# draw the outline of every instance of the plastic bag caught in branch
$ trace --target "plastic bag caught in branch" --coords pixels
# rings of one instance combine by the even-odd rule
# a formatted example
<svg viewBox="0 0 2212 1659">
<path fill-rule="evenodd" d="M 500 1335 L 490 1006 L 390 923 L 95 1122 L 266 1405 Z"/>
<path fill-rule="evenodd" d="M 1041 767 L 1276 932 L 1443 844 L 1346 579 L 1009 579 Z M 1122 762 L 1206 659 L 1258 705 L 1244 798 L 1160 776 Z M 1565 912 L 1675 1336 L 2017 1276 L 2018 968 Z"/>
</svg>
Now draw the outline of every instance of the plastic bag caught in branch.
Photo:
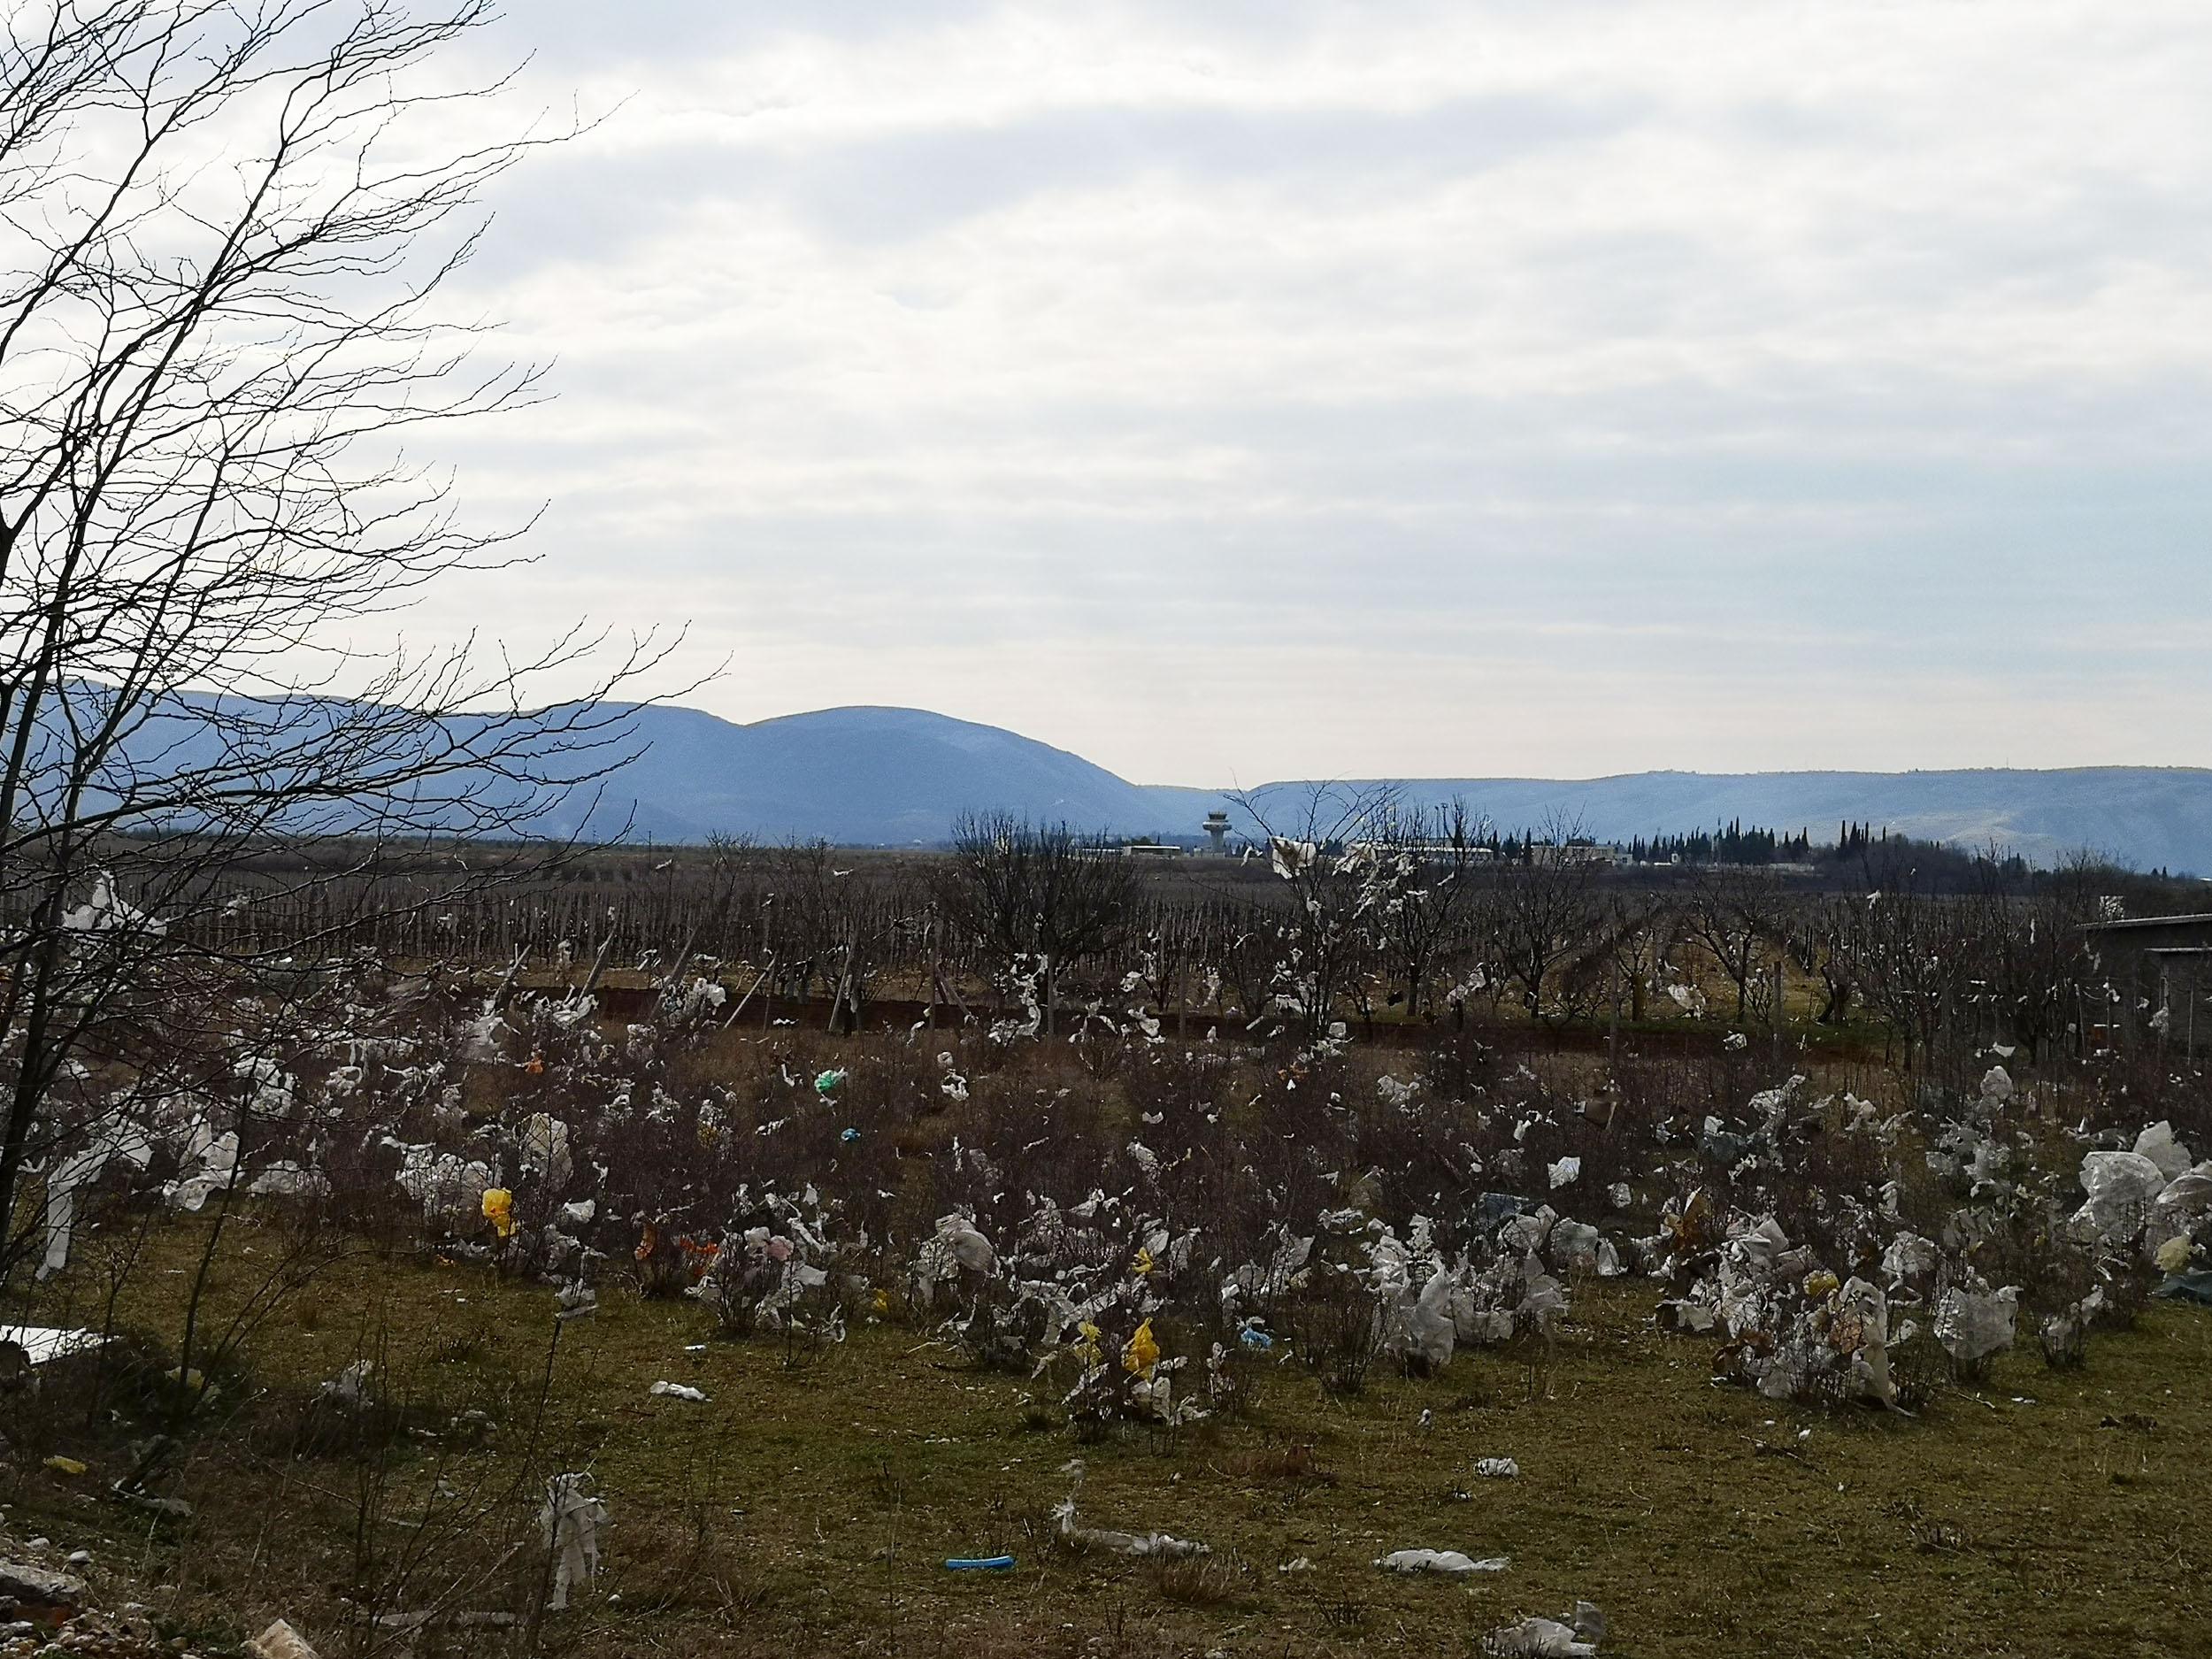
<svg viewBox="0 0 2212 1659">
<path fill-rule="evenodd" d="M 1945 1293 L 1935 1314 L 1933 1331 L 1939 1346 L 1958 1363 L 1968 1366 L 2013 1346 L 2019 1290 L 2008 1286 L 1990 1294 L 1952 1288 Z"/>
<path fill-rule="evenodd" d="M 47 1248 L 36 1277 L 42 1281 L 60 1271 L 66 1263 L 72 1244 L 78 1188 L 96 1182 L 111 1159 L 119 1156 L 142 1171 L 150 1163 L 153 1148 L 147 1136 L 134 1125 L 115 1125 L 99 1141 L 61 1160 L 48 1175 L 45 1198 Z"/>
<path fill-rule="evenodd" d="M 595 1494 L 592 1478 L 584 1472 L 557 1475 L 549 1479 L 540 1516 L 542 1536 L 553 1556 L 553 1582 L 549 1608 L 554 1611 L 566 1609 L 572 1588 L 588 1586 L 599 1569 L 598 1532 L 610 1519 L 606 1505 Z"/>
</svg>

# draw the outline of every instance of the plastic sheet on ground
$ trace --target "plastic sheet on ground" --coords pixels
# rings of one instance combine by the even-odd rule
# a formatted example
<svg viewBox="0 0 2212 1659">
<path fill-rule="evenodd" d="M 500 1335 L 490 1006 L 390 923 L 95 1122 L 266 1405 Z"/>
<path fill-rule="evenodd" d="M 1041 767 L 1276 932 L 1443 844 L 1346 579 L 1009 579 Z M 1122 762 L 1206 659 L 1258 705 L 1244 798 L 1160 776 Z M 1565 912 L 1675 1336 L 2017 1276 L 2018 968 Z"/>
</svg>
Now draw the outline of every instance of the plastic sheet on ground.
<svg viewBox="0 0 2212 1659">
<path fill-rule="evenodd" d="M 320 1171 L 310 1169 L 290 1160 L 278 1160 L 266 1166 L 253 1178 L 247 1189 L 250 1196 L 302 1199 L 326 1197 L 329 1192 L 329 1181 Z"/>
<path fill-rule="evenodd" d="M 357 1410 L 367 1402 L 369 1383 L 373 1371 L 373 1362 L 365 1358 L 355 1362 L 345 1368 L 335 1377 L 319 1385 L 318 1397 L 350 1410 Z"/>
<path fill-rule="evenodd" d="M 280 1618 L 272 1623 L 259 1636 L 245 1643 L 245 1651 L 255 1659 L 319 1659 L 316 1652 L 288 1621 Z"/>
<path fill-rule="evenodd" d="M 1447 1576 L 1462 1576 L 1506 1571 L 1510 1558 L 1501 1556 L 1477 1559 L 1457 1551 L 1426 1548 L 1407 1548 L 1392 1552 L 1376 1560 L 1375 1565 L 1386 1571 L 1402 1573 L 1433 1573 Z"/>
<path fill-rule="evenodd" d="M 2154 1296 L 2170 1300 L 2185 1301 L 2212 1308 L 2212 1271 L 2198 1271 L 2170 1275 L 2152 1292 Z"/>
<path fill-rule="evenodd" d="M 1490 1632 L 1481 1643 L 1481 1652 L 1491 1659 L 1592 1659 L 1599 1651 L 1596 1639 L 1584 1640 L 1575 1625 L 1534 1616 Z"/>
<path fill-rule="evenodd" d="M 1133 1558 L 1168 1560 L 1193 1559 L 1212 1554 L 1209 1546 L 1160 1532 L 1141 1533 L 1084 1525 L 1078 1521 L 1075 1491 L 1055 1508 L 1054 1515 L 1061 1537 L 1072 1544 Z M 1079 1461 L 1069 1466 L 1079 1492 L 1083 1467 Z"/>
<path fill-rule="evenodd" d="M 111 1340 L 90 1330 L 12 1325 L 0 1326 L 0 1344 L 12 1344 L 24 1349 L 28 1363 L 35 1368 L 77 1353 L 94 1351 Z"/>
</svg>

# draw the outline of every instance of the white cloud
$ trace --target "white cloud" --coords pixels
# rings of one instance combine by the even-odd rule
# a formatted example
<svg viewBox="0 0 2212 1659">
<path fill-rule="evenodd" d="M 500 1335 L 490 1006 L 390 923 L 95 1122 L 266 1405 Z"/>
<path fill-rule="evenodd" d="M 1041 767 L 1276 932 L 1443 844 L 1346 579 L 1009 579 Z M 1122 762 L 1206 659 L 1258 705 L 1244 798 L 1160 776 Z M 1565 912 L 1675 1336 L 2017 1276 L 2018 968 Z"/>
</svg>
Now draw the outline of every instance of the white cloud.
<svg viewBox="0 0 2212 1659">
<path fill-rule="evenodd" d="M 550 500 L 528 588 L 463 582 L 414 620 L 434 633 L 486 612 L 521 635 L 579 609 L 618 626 L 690 618 L 689 664 L 731 657 L 704 703 L 744 719 L 846 701 L 912 703 L 1012 726 L 1148 780 L 1342 772 L 2212 760 L 2212 676 L 2150 641 L 2211 629 L 2204 400 L 2212 369 L 2212 151 L 2195 73 L 2212 49 L 2212 16 L 2197 4 L 1624 5 L 807 8 L 764 26 L 706 3 L 615 9 L 570 2 L 516 8 L 502 47 L 542 46 L 530 96 L 619 109 L 591 135 L 534 163 L 508 195 L 469 298 L 510 319 L 516 349 L 556 359 L 557 403 L 454 446 L 472 501 Z"/>
</svg>

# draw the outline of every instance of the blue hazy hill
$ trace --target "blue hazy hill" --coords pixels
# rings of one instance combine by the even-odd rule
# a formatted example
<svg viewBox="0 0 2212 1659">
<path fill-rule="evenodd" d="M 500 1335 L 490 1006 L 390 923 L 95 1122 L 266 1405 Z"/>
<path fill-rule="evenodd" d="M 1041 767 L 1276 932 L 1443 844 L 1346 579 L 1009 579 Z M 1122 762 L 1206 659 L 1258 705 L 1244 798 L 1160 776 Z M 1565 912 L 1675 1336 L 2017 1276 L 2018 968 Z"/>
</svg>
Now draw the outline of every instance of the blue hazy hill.
<svg viewBox="0 0 2212 1659">
<path fill-rule="evenodd" d="M 851 706 L 741 725 L 682 708 L 641 708 L 634 716 L 641 758 L 609 782 L 590 827 L 603 831 L 634 815 L 636 834 L 678 841 L 727 831 L 768 839 L 819 836 L 850 844 L 900 845 L 941 841 L 962 810 L 1001 810 L 1079 828 L 1138 836 L 1195 834 L 1208 810 L 1232 805 L 1225 793 L 1202 787 L 1135 785 L 1078 756 L 1001 729 L 916 710 Z M 1466 778 L 1394 781 L 1411 802 L 1439 802 L 1456 796 L 1506 830 L 1534 826 L 1562 815 L 1603 840 L 1709 828 L 1731 819 L 1830 839 L 1842 818 L 1965 846 L 1995 842 L 2047 864 L 2085 846 L 2141 867 L 2212 872 L 2212 770 L 2108 766 L 2053 771 L 1979 769 L 1896 772 L 1804 772 L 1728 774 L 1655 772 L 1578 780 Z M 1308 786 L 1279 782 L 1252 792 L 1290 815 Z"/>
<path fill-rule="evenodd" d="M 724 833 L 891 847 L 942 841 L 961 811 L 1002 811 L 1087 831 L 1141 837 L 1194 836 L 1209 810 L 1226 807 L 1241 828 L 1249 821 L 1224 792 L 1200 787 L 1136 785 L 1076 755 L 1002 729 L 912 709 L 849 706 L 742 724 L 684 707 L 631 705 L 595 711 L 621 718 L 606 748 L 572 764 L 580 779 L 620 754 L 634 757 L 611 775 L 533 791 L 498 779 L 486 793 L 527 813 L 537 833 L 679 842 Z M 2104 766 L 2051 771 L 1803 772 L 1729 774 L 1653 772 L 1586 780 L 1468 777 L 1394 781 L 1410 803 L 1461 800 L 1506 832 L 1565 818 L 1600 840 L 1693 831 L 1732 820 L 1831 840 L 1840 819 L 1971 847 L 1993 842 L 2046 864 L 2085 847 L 2139 867 L 2212 874 L 2212 770 Z M 134 734 L 114 770 L 143 780 L 170 768 L 204 765 L 258 726 L 286 733 L 277 748 L 301 754 L 298 733 L 344 718 L 346 705 L 307 700 L 283 706 L 189 695 L 172 699 Z M 1251 796 L 1279 829 L 1298 818 L 1311 786 L 1288 782 L 1259 786 Z M 566 761 L 549 753 L 537 775 L 557 780 Z M 465 772 L 435 786 L 459 794 L 471 784 Z"/>
</svg>

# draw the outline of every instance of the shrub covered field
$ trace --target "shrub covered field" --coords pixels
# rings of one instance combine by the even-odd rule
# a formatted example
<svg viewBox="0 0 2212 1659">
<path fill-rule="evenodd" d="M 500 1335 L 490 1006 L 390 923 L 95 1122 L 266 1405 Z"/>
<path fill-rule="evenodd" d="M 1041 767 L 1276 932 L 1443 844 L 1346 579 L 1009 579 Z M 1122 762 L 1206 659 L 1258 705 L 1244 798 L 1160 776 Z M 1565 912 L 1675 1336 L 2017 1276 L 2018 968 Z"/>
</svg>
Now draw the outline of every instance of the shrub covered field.
<svg viewBox="0 0 2212 1659">
<path fill-rule="evenodd" d="M 445 1005 L 369 980 L 326 1010 L 289 1003 L 210 1063 L 201 1087 L 150 1103 L 58 1212 L 46 1183 L 46 1276 L 18 1275 L 27 1318 L 115 1339 L 17 1379 L 8 1398 L 6 1548 L 82 1576 L 85 1605 L 140 1604 L 155 1637 L 219 1651 L 281 1616 L 323 1652 L 1561 1653 L 2186 1653 L 2201 1641 L 2211 1310 L 2148 1293 L 2199 1284 L 2212 1184 L 2186 1146 L 2212 1130 L 2201 1079 L 2185 1067 L 1988 1072 L 1967 1097 L 1884 1073 L 1771 1076 L 1771 1055 L 1504 1056 L 1448 1030 L 1414 1051 L 1171 1042 L 1140 1016 L 1047 1042 L 1031 1029 L 741 1034 L 703 987 L 671 994 L 651 1020 L 611 1025 L 575 999 Z M 1482 1571 L 1400 1572 L 1378 1564 L 1402 1550 L 1455 1551 Z M 565 1475 L 592 1536 L 547 1525 L 548 1483 Z"/>
<path fill-rule="evenodd" d="M 540 1469 L 590 1466 L 611 1509 L 602 1579 L 540 1633 L 552 1653 L 1466 1653 L 1491 1628 L 1592 1600 L 1611 1624 L 1603 1651 L 1678 1655 L 2200 1652 L 2211 1502 L 2201 1477 L 2212 1316 L 2160 1304 L 2064 1373 L 2015 1351 L 1976 1386 L 1939 1386 L 1919 1416 L 1805 1410 L 1709 1381 L 1709 1350 L 1654 1332 L 1647 1288 L 1590 1285 L 1547 1353 L 1479 1353 L 1428 1379 L 1378 1379 L 1355 1398 L 1333 1397 L 1295 1362 L 1252 1364 L 1249 1407 L 1174 1431 L 1132 1424 L 1078 1440 L 1028 1379 L 973 1370 L 902 1324 L 860 1325 L 832 1352 L 795 1357 L 772 1340 L 718 1341 L 704 1309 L 614 1294 L 563 1332 L 547 1388 L 548 1296 L 468 1268 L 384 1263 L 351 1254 L 263 1330 L 253 1382 L 214 1406 L 170 1480 L 199 1504 L 190 1522 L 157 1524 L 86 1494 L 127 1463 L 123 1431 L 57 1411 L 53 1440 L 93 1466 L 82 1478 L 18 1470 L 7 1525 L 95 1551 L 94 1572 L 197 1640 L 235 1639 L 281 1615 L 317 1639 L 345 1627 L 367 1466 L 384 1474 L 377 1505 L 394 1571 L 425 1603 L 518 1606 L 520 1560 L 496 1566 Z M 1212 1555 L 1179 1563 L 1135 1561 L 1061 1542 L 1051 1511 L 1070 1490 L 1069 1459 L 1083 1459 L 1082 1518 L 1207 1542 Z M 380 1355 L 393 1401 L 389 1422 L 334 1440 L 313 1427 L 315 1387 L 364 1350 Z M 1510 1556 L 1507 1570 L 1468 1582 L 1379 1571 L 1376 1558 L 1409 1546 Z M 403 1559 L 441 1479 L 457 1494 L 434 1549 Z M 189 1263 L 196 1230 L 179 1228 L 155 1246 L 147 1290 Z M 242 1246 L 211 1299 L 227 1310 L 257 1278 Z M 943 1560 L 1007 1552 L 1008 1572 L 949 1573 Z M 456 1444 L 447 1426 L 471 1409 L 491 1417 L 481 1443 Z M 158 1294 L 127 1302 L 126 1322 L 165 1323 Z M 1478 1479 L 1477 1458 L 1513 1456 L 1517 1479 Z M 703 1404 L 648 1394 L 664 1379 L 702 1388 Z"/>
</svg>

